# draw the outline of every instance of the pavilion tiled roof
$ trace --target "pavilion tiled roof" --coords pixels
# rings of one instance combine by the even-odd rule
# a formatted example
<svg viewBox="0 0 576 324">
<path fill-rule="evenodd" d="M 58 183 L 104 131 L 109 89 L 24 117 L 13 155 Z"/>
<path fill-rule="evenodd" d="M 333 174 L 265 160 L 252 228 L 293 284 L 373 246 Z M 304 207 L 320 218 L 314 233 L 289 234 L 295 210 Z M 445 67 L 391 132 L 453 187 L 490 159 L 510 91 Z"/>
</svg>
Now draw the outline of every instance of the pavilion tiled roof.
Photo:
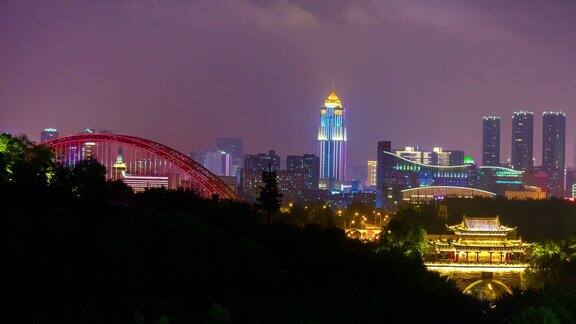
<svg viewBox="0 0 576 324">
<path fill-rule="evenodd" d="M 454 225 L 448 227 L 453 230 L 476 232 L 494 232 L 511 231 L 515 229 L 500 224 L 499 216 L 493 217 L 472 217 L 464 216 L 461 224 Z"/>
</svg>

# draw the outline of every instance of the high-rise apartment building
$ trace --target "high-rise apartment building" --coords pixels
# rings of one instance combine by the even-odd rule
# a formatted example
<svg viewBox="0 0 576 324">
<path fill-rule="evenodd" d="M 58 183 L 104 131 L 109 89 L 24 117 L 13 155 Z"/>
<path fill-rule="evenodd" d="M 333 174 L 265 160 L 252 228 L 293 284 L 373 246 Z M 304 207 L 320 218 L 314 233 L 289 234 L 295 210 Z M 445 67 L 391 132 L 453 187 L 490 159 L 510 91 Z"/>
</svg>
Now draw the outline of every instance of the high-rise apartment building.
<svg viewBox="0 0 576 324">
<path fill-rule="evenodd" d="M 565 139 L 566 117 L 564 112 L 543 112 L 543 131 L 542 154 L 542 167 L 546 170 L 551 170 L 564 169 L 565 159 Z"/>
<path fill-rule="evenodd" d="M 231 175 L 235 175 L 239 173 L 240 169 L 242 168 L 243 160 L 243 143 L 242 139 L 238 138 L 218 138 L 216 145 L 217 150 L 224 152 L 231 155 L 232 159 L 231 170 Z"/>
<path fill-rule="evenodd" d="M 233 176 L 231 164 L 232 164 L 232 158 L 231 154 L 217 150 L 212 151 L 206 151 L 202 153 L 199 159 L 199 163 L 211 172 L 218 176 Z"/>
<path fill-rule="evenodd" d="M 268 154 L 262 153 L 251 155 L 245 155 L 243 159 L 243 171 L 254 171 L 258 172 L 271 170 L 272 171 L 276 171 L 280 169 L 280 157 L 276 154 L 274 150 L 270 150 Z"/>
<path fill-rule="evenodd" d="M 482 154 L 482 165 L 487 166 L 498 166 L 500 163 L 500 124 L 501 118 L 498 116 L 483 116 L 483 131 Z"/>
<path fill-rule="evenodd" d="M 287 171 L 298 172 L 302 174 L 304 178 L 304 182 L 305 190 L 310 191 L 318 188 L 319 180 L 319 159 L 317 155 L 311 154 L 305 154 L 301 156 L 297 155 L 293 155 L 287 156 L 286 162 L 286 167 Z"/>
<path fill-rule="evenodd" d="M 243 153 L 243 143 L 242 139 L 238 138 L 218 138 L 216 146 L 217 150 L 225 152 L 232 155 L 232 159 L 242 159 Z"/>
<path fill-rule="evenodd" d="M 394 160 L 389 156 L 394 153 L 392 153 L 391 141 L 378 141 L 377 152 L 377 170 L 376 179 L 377 199 L 376 203 L 378 207 L 380 207 L 386 204 L 386 201 L 391 194 L 388 192 L 392 189 L 385 186 L 385 174 L 387 170 L 383 168 L 388 165 L 390 160 Z"/>
<path fill-rule="evenodd" d="M 511 163 L 513 168 L 517 170 L 528 171 L 532 170 L 534 165 L 533 158 L 533 113 L 528 111 L 517 111 L 513 113 L 512 122 L 512 134 L 511 157 Z"/>
<path fill-rule="evenodd" d="M 254 202 L 258 196 L 262 185 L 263 185 L 262 178 L 263 171 L 279 171 L 280 159 L 276 154 L 274 150 L 270 150 L 268 154 L 264 153 L 245 155 L 243 158 L 243 164 L 240 184 L 241 194 L 246 201 Z"/>
<path fill-rule="evenodd" d="M 564 197 L 564 178 L 565 156 L 565 139 L 566 117 L 564 112 L 557 111 L 553 112 L 543 112 L 543 131 L 542 154 L 542 170 L 547 173 L 548 181 L 547 191 L 550 196 Z"/>
</svg>

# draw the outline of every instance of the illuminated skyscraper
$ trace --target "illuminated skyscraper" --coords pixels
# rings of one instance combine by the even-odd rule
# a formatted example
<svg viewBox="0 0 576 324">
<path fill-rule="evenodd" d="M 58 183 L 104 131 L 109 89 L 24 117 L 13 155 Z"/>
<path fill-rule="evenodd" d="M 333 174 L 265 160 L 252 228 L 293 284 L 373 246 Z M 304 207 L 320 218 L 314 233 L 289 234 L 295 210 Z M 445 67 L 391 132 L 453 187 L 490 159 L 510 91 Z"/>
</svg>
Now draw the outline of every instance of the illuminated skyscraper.
<svg viewBox="0 0 576 324">
<path fill-rule="evenodd" d="M 487 166 L 499 166 L 500 162 L 500 122 L 501 118 L 498 116 L 483 116 L 483 135 L 482 158 L 482 165 Z"/>
<path fill-rule="evenodd" d="M 42 129 L 40 136 L 40 142 L 43 143 L 50 140 L 57 139 L 58 139 L 59 135 L 58 130 L 53 128 L 47 128 L 43 130 Z"/>
<path fill-rule="evenodd" d="M 512 122 L 512 137 L 511 160 L 512 167 L 517 170 L 527 171 L 532 170 L 533 166 L 533 113 L 526 111 L 517 111 L 513 113 Z"/>
<path fill-rule="evenodd" d="M 331 91 L 325 101 L 324 105 L 321 109 L 320 125 L 318 131 L 318 139 L 320 146 L 320 186 L 328 189 L 332 189 L 337 186 L 337 182 L 341 182 L 345 180 L 346 176 L 346 143 L 347 139 L 344 109 L 341 101 L 335 91 Z"/>
<path fill-rule="evenodd" d="M 566 117 L 565 112 L 543 112 L 543 131 L 542 154 L 542 168 L 547 173 L 548 181 L 547 190 L 549 195 L 559 197 L 564 196 L 564 177 L 565 155 L 565 139 Z"/>
</svg>

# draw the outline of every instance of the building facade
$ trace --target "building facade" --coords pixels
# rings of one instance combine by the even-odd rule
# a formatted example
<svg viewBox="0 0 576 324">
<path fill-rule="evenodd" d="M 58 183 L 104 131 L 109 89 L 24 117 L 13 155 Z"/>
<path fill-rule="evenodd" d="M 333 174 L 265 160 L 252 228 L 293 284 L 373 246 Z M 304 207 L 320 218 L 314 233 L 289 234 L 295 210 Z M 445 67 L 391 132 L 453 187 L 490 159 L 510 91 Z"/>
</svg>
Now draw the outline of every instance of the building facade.
<svg viewBox="0 0 576 324">
<path fill-rule="evenodd" d="M 547 184 L 547 191 L 550 196 L 560 197 L 564 197 L 564 179 L 565 157 L 565 139 L 566 117 L 564 112 L 557 111 L 555 112 L 543 112 L 543 130 L 542 153 L 542 171 L 547 172 L 548 183 Z"/>
<path fill-rule="evenodd" d="M 297 155 L 291 155 L 287 156 L 286 161 L 286 167 L 287 171 L 298 172 L 302 174 L 304 179 L 304 185 L 306 191 L 317 190 L 319 183 L 319 170 L 320 164 L 318 156 L 311 154 L 305 154 L 301 156 Z"/>
<path fill-rule="evenodd" d="M 482 165 L 487 166 L 498 166 L 500 163 L 500 122 L 501 118 L 498 116 L 483 116 L 483 135 L 482 158 Z"/>
<path fill-rule="evenodd" d="M 429 165 L 438 165 L 438 154 L 435 152 L 429 152 L 425 151 L 419 146 L 407 146 L 400 150 L 396 150 L 395 153 L 398 156 L 407 160 L 417 163 Z"/>
<path fill-rule="evenodd" d="M 403 198 L 402 192 L 407 189 L 424 187 L 441 186 L 478 189 L 498 195 L 504 195 L 505 190 L 522 189 L 524 185 L 524 172 L 517 170 L 501 167 L 484 166 L 478 167 L 474 164 L 468 164 L 449 166 L 427 165 L 411 161 L 391 152 L 391 141 L 380 141 L 378 145 L 377 158 L 377 174 L 376 179 L 378 198 L 377 203 L 378 207 L 391 206 L 401 202 Z"/>
<path fill-rule="evenodd" d="M 574 198 L 576 195 L 576 170 L 572 167 L 570 167 L 566 169 L 565 176 L 565 195 L 568 197 Z"/>
<path fill-rule="evenodd" d="M 463 165 L 464 163 L 464 159 L 465 155 L 464 151 L 460 150 L 450 150 L 449 153 L 450 153 L 449 158 L 449 165 L 453 166 L 458 165 Z"/>
<path fill-rule="evenodd" d="M 266 171 L 276 171 L 280 169 L 280 158 L 274 150 L 269 150 L 268 154 L 262 153 L 250 155 L 245 155 L 243 159 L 243 171 L 255 171 L 259 172 Z"/>
<path fill-rule="evenodd" d="M 269 170 L 278 172 L 280 169 L 280 158 L 274 150 L 269 150 L 268 154 L 262 153 L 249 155 L 245 155 L 243 159 L 243 165 L 240 182 L 241 194 L 246 201 L 254 202 L 260 193 L 261 187 L 263 185 L 262 178 L 263 172 Z"/>
<path fill-rule="evenodd" d="M 369 160 L 371 161 L 367 161 L 367 174 L 366 185 L 370 187 L 376 187 L 377 179 L 376 181 L 377 169 L 377 161 L 375 161 Z"/>
<path fill-rule="evenodd" d="M 232 160 L 231 165 L 231 169 L 232 175 L 236 175 L 240 170 L 242 166 L 243 162 L 243 143 L 242 139 L 238 138 L 217 138 L 216 145 L 217 150 L 224 152 L 231 155 Z"/>
<path fill-rule="evenodd" d="M 512 122 L 512 133 L 511 156 L 511 163 L 513 168 L 517 170 L 527 171 L 531 171 L 534 165 L 533 160 L 533 113 L 528 111 L 517 111 L 513 113 Z"/>
<path fill-rule="evenodd" d="M 326 189 L 332 189 L 342 182 L 346 180 L 346 146 L 347 138 L 344 108 L 341 101 L 334 90 L 332 91 L 326 99 L 320 113 L 320 125 L 318 131 L 318 139 L 320 148 L 319 152 L 320 164 L 320 186 Z"/>
<path fill-rule="evenodd" d="M 420 187 L 402 190 L 402 200 L 405 202 L 415 203 L 428 202 L 435 200 L 442 200 L 447 197 L 468 198 L 492 198 L 496 197 L 496 194 L 488 191 L 478 189 L 463 187 L 441 186 L 430 186 L 426 187 Z"/>
<path fill-rule="evenodd" d="M 198 162 L 203 166 L 214 174 L 218 176 L 233 176 L 234 174 L 232 170 L 232 155 L 223 151 L 215 150 L 213 151 L 206 151 L 201 154 Z"/>
</svg>

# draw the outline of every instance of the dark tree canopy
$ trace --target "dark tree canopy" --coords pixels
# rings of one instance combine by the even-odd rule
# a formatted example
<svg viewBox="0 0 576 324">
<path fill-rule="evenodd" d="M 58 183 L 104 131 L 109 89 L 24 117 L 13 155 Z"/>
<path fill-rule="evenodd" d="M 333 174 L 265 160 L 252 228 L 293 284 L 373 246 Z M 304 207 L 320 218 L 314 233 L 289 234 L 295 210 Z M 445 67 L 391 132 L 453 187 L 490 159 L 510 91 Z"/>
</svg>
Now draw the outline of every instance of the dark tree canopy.
<svg viewBox="0 0 576 324">
<path fill-rule="evenodd" d="M 382 245 L 367 244 L 347 238 L 341 229 L 333 226 L 334 212 L 322 205 L 313 205 L 279 214 L 278 221 L 268 224 L 261 221 L 262 213 L 246 203 L 201 198 L 190 191 L 155 189 L 135 194 L 121 182 L 107 182 L 101 165 L 94 161 L 84 161 L 72 167 L 53 164 L 48 152 L 39 150 L 23 138 L 2 138 L 0 196 L 4 198 L 0 218 L 0 236 L 6 241 L 4 260 L 6 274 L 2 294 L 6 302 L 2 321 L 21 323 L 339 323 L 497 322 L 531 317 L 569 319 L 574 313 L 573 284 L 551 296 L 534 291 L 500 302 L 495 309 L 461 293 L 452 282 L 426 269 L 418 256 L 423 230 L 399 218 L 387 226 L 393 236 L 384 236 Z M 277 211 L 279 195 L 271 194 L 269 210 Z M 567 265 L 562 274 L 576 273 Z M 271 193 L 276 185 L 270 180 Z"/>
<path fill-rule="evenodd" d="M 276 213 L 280 210 L 282 196 L 279 190 L 277 176 L 276 171 L 269 170 L 262 172 L 262 181 L 263 185 L 261 186 L 259 196 L 257 199 L 257 205 L 260 209 L 266 213 L 268 223 L 272 222 L 271 221 L 271 216 Z"/>
</svg>

